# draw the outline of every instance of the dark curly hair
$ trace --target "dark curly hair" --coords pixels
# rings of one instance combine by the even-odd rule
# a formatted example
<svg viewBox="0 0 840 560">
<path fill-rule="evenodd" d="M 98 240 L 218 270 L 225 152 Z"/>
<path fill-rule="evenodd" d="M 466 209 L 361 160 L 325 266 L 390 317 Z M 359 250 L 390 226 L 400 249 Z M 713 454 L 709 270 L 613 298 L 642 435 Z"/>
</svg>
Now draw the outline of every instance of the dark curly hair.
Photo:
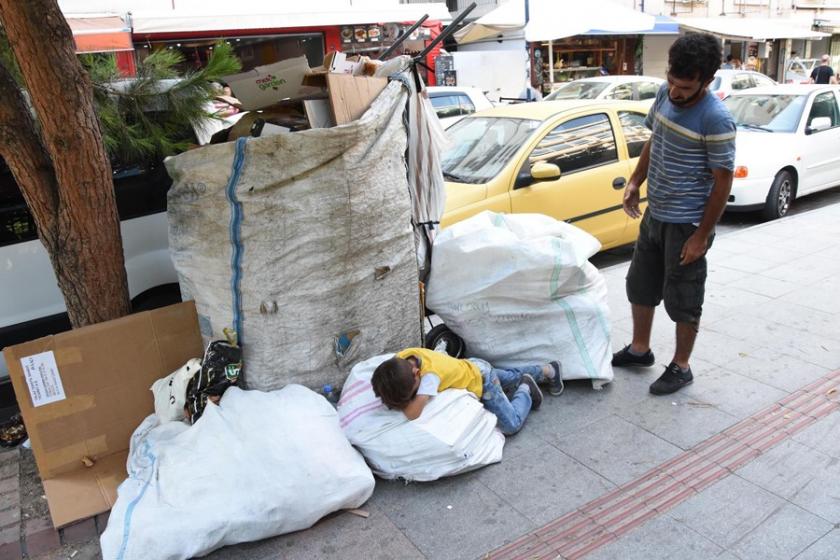
<svg viewBox="0 0 840 560">
<path fill-rule="evenodd" d="M 712 79 L 720 64 L 722 53 L 720 41 L 712 35 L 703 33 L 689 33 L 678 38 L 669 49 L 669 74 L 679 79 L 693 80 L 698 79 L 702 83 Z"/>
<path fill-rule="evenodd" d="M 396 357 L 392 357 L 379 365 L 374 371 L 371 381 L 374 392 L 389 409 L 403 410 L 414 396 L 414 376 L 411 363 L 404 359 Z"/>
</svg>

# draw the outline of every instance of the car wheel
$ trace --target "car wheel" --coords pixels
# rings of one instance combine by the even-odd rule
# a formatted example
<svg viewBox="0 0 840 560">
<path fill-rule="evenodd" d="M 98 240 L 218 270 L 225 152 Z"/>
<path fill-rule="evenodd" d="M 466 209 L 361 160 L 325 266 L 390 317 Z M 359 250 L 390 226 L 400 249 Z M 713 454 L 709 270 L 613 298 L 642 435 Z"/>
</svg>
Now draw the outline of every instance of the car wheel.
<svg viewBox="0 0 840 560">
<path fill-rule="evenodd" d="M 787 214 L 793 201 L 794 196 L 795 184 L 793 177 L 788 171 L 781 171 L 776 176 L 768 194 L 763 212 L 763 215 L 766 220 L 771 220 L 783 217 Z"/>
<path fill-rule="evenodd" d="M 445 324 L 441 324 L 434 327 L 426 334 L 424 344 L 425 348 L 443 352 L 455 358 L 463 358 L 466 353 L 466 346 L 462 338 L 449 329 Z"/>
</svg>

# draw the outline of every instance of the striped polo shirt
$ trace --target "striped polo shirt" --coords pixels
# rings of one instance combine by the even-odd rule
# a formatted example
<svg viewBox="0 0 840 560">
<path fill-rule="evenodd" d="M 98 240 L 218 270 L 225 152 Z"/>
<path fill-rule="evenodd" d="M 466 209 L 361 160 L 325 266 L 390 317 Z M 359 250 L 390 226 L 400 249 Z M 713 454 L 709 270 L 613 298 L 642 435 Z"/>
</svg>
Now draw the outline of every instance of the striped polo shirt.
<svg viewBox="0 0 840 560">
<path fill-rule="evenodd" d="M 701 221 L 708 198 L 714 183 L 711 169 L 719 167 L 734 171 L 736 126 L 730 112 L 717 97 L 707 92 L 695 105 L 682 109 L 670 102 L 667 82 L 660 89 L 647 117 L 646 124 L 652 131 L 649 166 L 647 180 L 648 207 L 652 217 L 660 221 L 672 223 L 697 223 Z"/>
</svg>

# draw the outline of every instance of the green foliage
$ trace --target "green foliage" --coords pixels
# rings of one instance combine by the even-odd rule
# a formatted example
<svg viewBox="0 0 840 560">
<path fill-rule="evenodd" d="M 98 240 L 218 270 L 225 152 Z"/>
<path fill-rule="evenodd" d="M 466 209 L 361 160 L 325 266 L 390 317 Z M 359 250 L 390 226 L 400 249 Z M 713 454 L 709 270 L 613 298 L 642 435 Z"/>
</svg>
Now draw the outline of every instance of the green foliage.
<svg viewBox="0 0 840 560">
<path fill-rule="evenodd" d="M 124 78 L 120 76 L 114 58 L 109 55 L 84 55 L 80 57 L 94 84 L 94 100 L 101 127 L 103 142 L 109 155 L 124 164 L 137 163 L 183 151 L 191 143 L 193 127 L 214 116 L 207 111 L 208 104 L 217 93 L 215 81 L 240 70 L 241 66 L 230 45 L 222 42 L 214 46 L 213 53 L 204 68 L 179 75 L 176 67 L 185 61 L 179 52 L 164 49 L 154 52 L 139 64 L 136 78 Z"/>
</svg>

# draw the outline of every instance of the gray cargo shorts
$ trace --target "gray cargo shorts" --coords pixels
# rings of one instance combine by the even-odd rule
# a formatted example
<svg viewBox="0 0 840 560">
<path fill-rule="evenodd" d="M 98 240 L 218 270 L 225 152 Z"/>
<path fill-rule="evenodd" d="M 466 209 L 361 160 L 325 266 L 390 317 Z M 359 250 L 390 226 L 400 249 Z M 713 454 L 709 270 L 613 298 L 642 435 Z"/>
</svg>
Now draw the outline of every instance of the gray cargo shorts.
<svg viewBox="0 0 840 560">
<path fill-rule="evenodd" d="M 687 265 L 680 265 L 680 256 L 684 243 L 698 228 L 692 224 L 667 223 L 654 219 L 646 209 L 641 223 L 639 234 L 626 280 L 627 298 L 633 304 L 654 307 L 664 300 L 666 312 L 674 322 L 698 324 L 702 313 L 707 273 L 707 264 L 705 256 Z M 707 249 L 711 247 L 714 235 L 710 237 Z"/>
</svg>

